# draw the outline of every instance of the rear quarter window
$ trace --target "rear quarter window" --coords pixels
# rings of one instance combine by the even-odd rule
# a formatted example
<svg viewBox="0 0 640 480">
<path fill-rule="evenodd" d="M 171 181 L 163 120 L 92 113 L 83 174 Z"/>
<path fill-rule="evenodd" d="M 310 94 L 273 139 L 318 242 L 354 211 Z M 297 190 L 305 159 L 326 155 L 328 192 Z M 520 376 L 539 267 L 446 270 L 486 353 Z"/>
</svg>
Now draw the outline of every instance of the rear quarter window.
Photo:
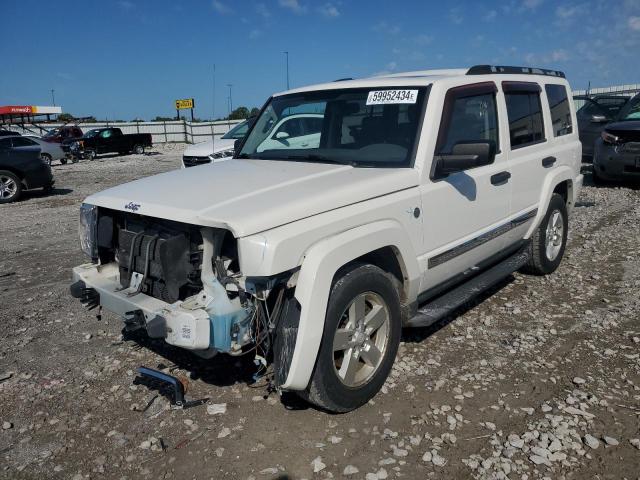
<svg viewBox="0 0 640 480">
<path fill-rule="evenodd" d="M 571 114 L 567 92 L 565 85 L 546 84 L 545 89 L 548 101 L 551 117 L 553 133 L 555 137 L 571 134 L 573 130 Z"/>
</svg>

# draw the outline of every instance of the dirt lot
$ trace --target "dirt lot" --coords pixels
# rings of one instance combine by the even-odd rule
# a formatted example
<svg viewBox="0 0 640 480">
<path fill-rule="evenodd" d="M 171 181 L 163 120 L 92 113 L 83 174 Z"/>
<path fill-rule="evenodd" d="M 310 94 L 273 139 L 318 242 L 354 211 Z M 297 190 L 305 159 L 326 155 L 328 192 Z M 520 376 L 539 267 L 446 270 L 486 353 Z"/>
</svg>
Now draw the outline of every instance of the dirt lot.
<svg viewBox="0 0 640 480">
<path fill-rule="evenodd" d="M 0 478 L 196 478 L 200 479 L 349 478 L 372 480 L 390 478 L 639 478 L 640 461 L 640 191 L 627 187 L 594 188 L 588 180 L 571 220 L 570 243 L 560 269 L 547 279 L 515 274 L 474 307 L 431 330 L 406 332 L 391 378 L 374 401 L 352 413 L 337 416 L 319 412 L 290 397 L 268 392 L 263 379 L 250 383 L 256 368 L 251 358 L 231 359 L 220 356 L 206 362 L 142 338 L 122 338 L 120 320 L 107 312 L 100 321 L 67 294 L 71 267 L 84 262 L 77 240 L 77 214 L 80 201 L 89 194 L 120 183 L 179 167 L 179 147 L 141 156 L 113 157 L 54 168 L 57 188 L 51 196 L 31 195 L 16 204 L 0 206 L 0 424 Z M 208 398 L 210 403 L 183 410 L 170 409 L 166 399 L 144 386 L 133 384 L 136 366 L 163 368 L 188 378 L 190 399 Z"/>
</svg>

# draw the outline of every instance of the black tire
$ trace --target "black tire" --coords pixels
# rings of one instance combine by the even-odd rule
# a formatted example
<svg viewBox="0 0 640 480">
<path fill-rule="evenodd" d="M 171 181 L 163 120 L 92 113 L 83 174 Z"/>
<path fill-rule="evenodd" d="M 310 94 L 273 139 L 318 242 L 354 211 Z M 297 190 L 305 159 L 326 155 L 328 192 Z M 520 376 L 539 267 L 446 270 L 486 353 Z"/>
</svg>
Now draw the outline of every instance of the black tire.
<svg viewBox="0 0 640 480">
<path fill-rule="evenodd" d="M 86 150 L 84 154 L 87 159 L 91 161 L 95 160 L 96 156 L 97 155 L 95 150 Z"/>
<path fill-rule="evenodd" d="M 3 204 L 13 202 L 19 199 L 22 194 L 22 182 L 18 176 L 11 172 L 3 170 L 0 170 L 0 204 Z"/>
<path fill-rule="evenodd" d="M 607 181 L 598 173 L 596 165 L 594 163 L 592 171 L 592 178 L 593 184 L 599 186 L 603 186 L 607 184 Z"/>
<path fill-rule="evenodd" d="M 61 164 L 63 165 L 67 164 L 67 160 L 68 162 L 67 158 L 64 158 L 60 159 Z"/>
<path fill-rule="evenodd" d="M 140 145 L 135 145 L 133 148 L 133 153 L 140 155 L 144 153 L 144 146 Z"/>
<path fill-rule="evenodd" d="M 41 153 L 41 157 L 47 164 L 51 166 L 52 162 L 52 156 L 46 153 Z"/>
<path fill-rule="evenodd" d="M 379 268 L 368 264 L 354 264 L 337 273 L 330 293 L 322 341 L 310 383 L 307 390 L 299 393 L 304 399 L 325 410 L 333 412 L 348 412 L 364 404 L 376 395 L 384 383 L 390 372 L 399 346 L 401 331 L 401 309 L 398 293 L 389 275 Z M 340 377 L 337 369 L 334 348 L 334 339 L 337 330 L 349 316 L 347 310 L 351 303 L 364 295 L 371 295 L 383 304 L 388 317 L 383 338 L 387 339 L 376 367 L 369 367 L 356 353 L 355 361 L 359 368 L 372 368 L 361 384 L 354 386 L 347 386 Z M 384 327 L 380 327 L 369 340 L 378 336 Z"/>
<path fill-rule="evenodd" d="M 529 247 L 530 251 L 530 256 L 528 264 L 523 267 L 524 272 L 535 275 L 547 275 L 555 271 L 560 264 L 566 247 L 568 228 L 568 216 L 565 202 L 561 195 L 553 193 L 547 211 L 541 223 L 532 236 Z M 558 233 L 555 227 L 550 229 L 550 219 L 556 215 L 558 213 L 562 221 L 562 232 Z M 552 239 L 553 248 L 551 248 L 552 253 L 558 251 L 555 255 L 548 255 L 547 242 L 548 235 L 554 235 L 555 240 Z"/>
</svg>

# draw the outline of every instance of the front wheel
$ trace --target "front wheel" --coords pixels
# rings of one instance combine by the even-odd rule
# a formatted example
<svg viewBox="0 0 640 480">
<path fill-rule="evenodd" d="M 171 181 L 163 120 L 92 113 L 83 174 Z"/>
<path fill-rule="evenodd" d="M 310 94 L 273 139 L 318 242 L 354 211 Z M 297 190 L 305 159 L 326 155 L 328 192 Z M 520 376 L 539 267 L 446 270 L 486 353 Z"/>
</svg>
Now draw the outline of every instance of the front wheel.
<svg viewBox="0 0 640 480">
<path fill-rule="evenodd" d="M 530 256 L 529 263 L 524 267 L 523 271 L 536 275 L 546 275 L 551 273 L 557 269 L 561 262 L 566 247 L 568 228 L 568 216 L 565 201 L 559 194 L 554 193 L 551 198 L 547 211 L 540 225 L 533 234 L 530 244 Z"/>
<path fill-rule="evenodd" d="M 41 159 L 46 163 L 51 166 L 52 162 L 52 156 L 46 153 L 41 153 Z"/>
<path fill-rule="evenodd" d="M 87 159 L 91 161 L 93 161 L 96 157 L 96 151 L 94 150 L 86 150 L 84 154 Z"/>
<path fill-rule="evenodd" d="M 401 330 L 401 311 L 398 293 L 387 273 L 375 266 L 366 264 L 352 266 L 340 273 L 333 285 L 330 293 L 322 341 L 309 387 L 302 395 L 308 401 L 326 410 L 334 412 L 347 412 L 364 404 L 376 395 L 384 383 L 391 370 L 399 346 Z"/>
</svg>

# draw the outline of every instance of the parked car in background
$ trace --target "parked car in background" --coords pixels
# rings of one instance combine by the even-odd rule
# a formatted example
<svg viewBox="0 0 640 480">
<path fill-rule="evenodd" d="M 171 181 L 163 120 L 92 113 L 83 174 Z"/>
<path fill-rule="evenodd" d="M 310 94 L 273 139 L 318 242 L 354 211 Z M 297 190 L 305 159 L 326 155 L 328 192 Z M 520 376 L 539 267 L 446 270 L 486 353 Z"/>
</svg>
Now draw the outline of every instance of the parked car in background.
<svg viewBox="0 0 640 480">
<path fill-rule="evenodd" d="M 0 142 L 0 203 L 9 203 L 19 199 L 23 191 L 40 188 L 47 190 L 52 188 L 54 181 L 50 165 L 43 160 L 40 155 L 40 149 L 37 145 L 23 148 L 13 146 L 13 142 L 22 137 L 1 137 Z"/>
<path fill-rule="evenodd" d="M 0 129 L 0 137 L 7 136 L 19 136 L 20 134 L 20 133 L 4 129 Z"/>
<path fill-rule="evenodd" d="M 203 142 L 188 146 L 183 153 L 182 164 L 182 168 L 186 168 L 208 163 L 226 160 L 230 159 L 233 155 L 234 151 L 234 144 L 236 140 L 244 138 L 250 125 L 250 120 L 245 120 L 232 128 L 220 138 Z"/>
<path fill-rule="evenodd" d="M 595 142 L 593 158 L 593 176 L 595 181 L 632 180 L 640 180 L 640 93 L 625 104 L 616 116 L 616 120 L 605 125 L 599 137 Z"/>
<path fill-rule="evenodd" d="M 76 126 L 64 125 L 66 126 L 58 127 L 53 129 L 48 132 L 42 137 L 45 141 L 55 143 L 68 143 L 83 136 L 83 132 L 80 127 Z"/>
<path fill-rule="evenodd" d="M 585 102 L 576 112 L 578 124 L 579 137 L 583 147 L 583 157 L 590 160 L 593 155 L 595 141 L 599 138 L 601 133 L 604 129 L 605 125 L 615 119 L 623 106 L 629 101 L 629 97 L 618 95 L 600 95 L 588 96 L 582 95 L 573 97 L 574 101 L 578 100 Z"/>
<path fill-rule="evenodd" d="M 71 143 L 70 147 L 72 155 L 93 160 L 98 154 L 111 153 L 127 154 L 132 152 L 138 154 L 144 153 L 146 147 L 152 147 L 152 137 L 150 133 L 123 134 L 121 128 L 110 127 L 91 129 L 81 138 Z"/>
<path fill-rule="evenodd" d="M 45 141 L 44 139 L 38 136 L 29 134 L 22 137 L 29 140 L 33 142 L 39 146 L 41 150 L 41 156 L 50 166 L 54 160 L 55 161 L 60 160 L 62 164 L 67 162 L 66 154 L 63 150 L 62 146 L 59 144 Z"/>
</svg>

